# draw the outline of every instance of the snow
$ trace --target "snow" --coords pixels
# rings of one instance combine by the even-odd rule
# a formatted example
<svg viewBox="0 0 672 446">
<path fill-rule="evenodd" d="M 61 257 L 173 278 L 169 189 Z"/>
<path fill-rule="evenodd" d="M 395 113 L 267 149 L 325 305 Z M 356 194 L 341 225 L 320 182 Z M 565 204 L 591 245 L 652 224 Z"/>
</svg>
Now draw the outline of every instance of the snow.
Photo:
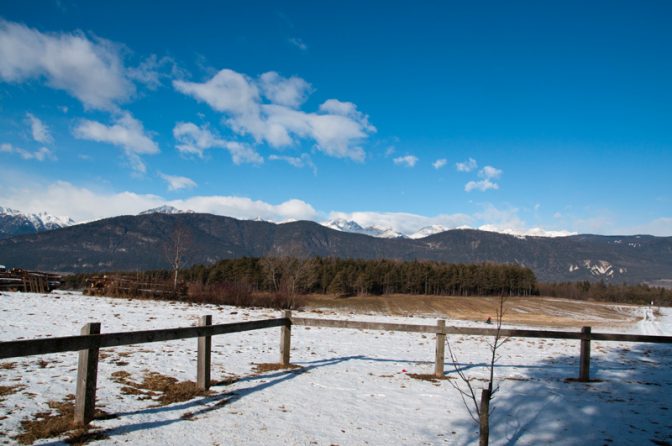
<svg viewBox="0 0 672 446">
<path fill-rule="evenodd" d="M 366 235 L 383 238 L 395 238 L 406 237 L 405 235 L 390 228 L 380 225 L 375 225 L 364 227 L 352 220 L 338 219 L 334 219 L 321 223 L 324 226 L 339 231 Z"/>
<path fill-rule="evenodd" d="M 98 407 L 119 415 L 116 419 L 94 421 L 93 425 L 109 437 L 94 444 L 149 444 L 306 445 L 475 444 L 478 429 L 467 413 L 456 390 L 446 380 L 435 383 L 412 379 L 407 373 L 433 373 L 434 335 L 294 326 L 292 330 L 292 362 L 304 367 L 298 372 L 275 371 L 257 375 L 252 372 L 252 364 L 279 361 L 279 328 L 213 337 L 212 374 L 215 380 L 234 375 L 242 378 L 232 385 L 212 387 L 216 395 L 162 407 L 123 393 L 110 376 L 114 371 L 125 370 L 138 382 L 146 371 L 155 371 L 183 380 L 195 380 L 196 339 L 103 349 L 98 374 Z M 520 445 L 647 444 L 672 442 L 672 411 L 671 346 L 593 341 L 591 374 L 603 381 L 587 384 L 563 381 L 578 374 L 578 341 L 511 338 L 502 348 L 495 375 L 501 387 L 492 404 L 496 408 L 491 420 L 491 445 Z M 212 314 L 214 324 L 280 316 L 271 310 L 137 300 L 86 297 L 76 293 L 56 292 L 51 295 L 0 293 L 0 340 L 73 335 L 87 322 L 101 321 L 103 333 L 194 325 L 200 315 Z M 0 436 L 0 443 L 12 444 L 23 419 L 47 408 L 46 402 L 74 393 L 78 353 L 72 352 L 3 360 L 0 364 L 15 362 L 15 368 L 0 368 L 0 386 L 23 384 L 25 388 L 0 400 Z M 467 375 L 484 380 L 489 350 L 484 337 L 449 336 L 449 341 Z M 672 335 L 672 310 L 620 305 L 618 310 L 638 315 L 640 320 L 630 327 L 592 330 Z M 424 324 L 436 323 L 434 319 L 324 312 L 301 312 L 300 316 Z M 478 326 L 483 323 L 450 320 L 447 325 Z M 191 420 L 180 419 L 186 413 L 195 414 Z M 448 362 L 446 374 L 455 375 Z M 49 438 L 43 444 L 61 444 Z"/>
<path fill-rule="evenodd" d="M 144 211 L 139 213 L 138 215 L 145 215 L 158 213 L 163 214 L 174 214 L 191 213 L 195 212 L 191 210 L 184 211 L 168 205 L 163 205 L 158 207 L 150 209 Z"/>
<path fill-rule="evenodd" d="M 342 218 L 339 218 L 320 223 L 324 226 L 339 231 L 368 235 L 374 237 L 389 238 L 401 238 L 420 239 L 432 235 L 450 230 L 450 228 L 436 224 L 423 227 L 414 232 L 410 232 L 406 233 L 398 231 L 393 228 L 380 225 L 372 225 L 364 227 L 354 220 L 347 220 Z M 540 228 L 532 228 L 524 230 L 520 229 L 504 228 L 495 225 L 487 224 L 479 227 L 478 230 L 499 233 L 513 236 L 520 239 L 524 239 L 529 236 L 538 237 L 564 237 L 577 234 L 575 232 L 561 231 L 551 231 Z M 472 229 L 469 226 L 463 225 L 454 229 Z"/>
<path fill-rule="evenodd" d="M 21 218 L 27 221 L 38 231 L 55 229 L 70 226 L 76 224 L 74 220 L 66 216 L 56 216 L 46 213 L 48 212 L 32 213 L 28 213 L 0 206 L 0 215 L 8 215 L 8 216 Z"/>
<path fill-rule="evenodd" d="M 576 235 L 578 233 L 564 230 L 547 230 L 537 227 L 527 229 L 513 228 L 506 228 L 491 224 L 486 224 L 479 227 L 478 229 L 482 231 L 494 232 L 504 234 L 515 236 L 523 239 L 528 236 L 535 237 L 546 237 L 550 238 L 565 237 Z"/>
<path fill-rule="evenodd" d="M 409 238 L 414 239 L 418 239 L 422 238 L 439 233 L 444 232 L 449 229 L 445 227 L 440 225 L 433 225 L 427 226 L 422 228 L 416 232 L 408 236 Z"/>
</svg>

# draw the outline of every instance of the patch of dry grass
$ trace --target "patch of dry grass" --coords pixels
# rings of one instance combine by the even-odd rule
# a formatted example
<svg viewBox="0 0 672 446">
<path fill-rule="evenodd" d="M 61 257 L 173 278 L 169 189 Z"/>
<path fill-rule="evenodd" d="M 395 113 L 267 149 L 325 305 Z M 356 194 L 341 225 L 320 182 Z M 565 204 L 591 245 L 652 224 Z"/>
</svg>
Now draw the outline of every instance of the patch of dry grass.
<svg viewBox="0 0 672 446">
<path fill-rule="evenodd" d="M 22 385 L 15 385 L 13 386 L 0 386 L 0 401 L 4 400 L 4 396 L 10 395 L 16 393 L 26 387 Z"/>
<path fill-rule="evenodd" d="M 467 297 L 453 296 L 403 295 L 367 296 L 359 296 L 344 298 L 332 295 L 315 295 L 303 296 L 305 308 L 310 311 L 320 308 L 324 310 L 348 311 L 367 314 L 373 313 L 404 316 L 421 315 L 434 315 L 441 318 L 468 320 L 482 322 L 496 314 L 498 297 L 469 296 Z M 638 319 L 639 315 L 636 311 L 624 311 L 622 306 L 607 303 L 579 301 L 558 298 L 540 297 L 513 297 L 507 299 L 507 310 L 504 323 L 539 326 L 578 327 L 589 325 L 597 327 L 629 324 Z"/>
<path fill-rule="evenodd" d="M 130 379 L 130 374 L 125 371 L 117 371 L 112 374 L 113 381 L 123 385 L 121 392 L 128 395 L 137 395 L 141 399 L 151 399 L 156 402 L 161 406 L 179 402 L 187 401 L 199 396 L 204 396 L 211 395 L 210 391 L 199 389 L 194 381 L 179 381 L 172 377 L 153 372 L 146 373 L 142 382 L 138 383 Z"/>
<path fill-rule="evenodd" d="M 407 376 L 414 379 L 426 381 L 434 383 L 438 383 L 439 381 L 444 380 L 454 379 L 454 378 L 446 376 L 437 377 L 436 375 L 432 374 L 425 374 L 407 373 Z"/>
<path fill-rule="evenodd" d="M 253 369 L 255 373 L 263 373 L 271 371 L 286 370 L 290 370 L 301 369 L 302 367 L 294 364 L 284 365 L 280 363 L 259 363 L 254 365 L 254 369 Z"/>
<path fill-rule="evenodd" d="M 27 419 L 20 421 L 23 433 L 13 438 L 21 444 L 31 444 L 38 440 L 48 438 L 58 437 L 70 433 L 65 440 L 66 444 L 81 445 L 91 441 L 106 438 L 105 434 L 101 432 L 90 431 L 88 427 L 83 427 L 75 425 L 74 420 L 74 396 L 69 394 L 65 401 L 49 401 L 48 405 L 51 410 L 34 414 L 31 419 Z M 103 419 L 112 417 L 109 414 L 97 408 L 93 419 Z"/>
<path fill-rule="evenodd" d="M 15 368 L 16 366 L 16 362 L 6 362 L 0 364 L 0 369 L 6 370 L 10 370 Z"/>
</svg>

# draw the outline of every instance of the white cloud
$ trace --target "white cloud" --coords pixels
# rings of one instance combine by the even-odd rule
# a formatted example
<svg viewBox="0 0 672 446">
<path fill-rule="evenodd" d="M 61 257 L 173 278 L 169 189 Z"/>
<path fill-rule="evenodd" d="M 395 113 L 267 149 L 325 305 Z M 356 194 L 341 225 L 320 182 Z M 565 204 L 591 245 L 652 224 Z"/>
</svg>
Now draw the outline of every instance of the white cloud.
<svg viewBox="0 0 672 446">
<path fill-rule="evenodd" d="M 238 165 L 244 163 L 258 164 L 263 163 L 263 158 L 252 148 L 248 145 L 233 141 L 227 141 L 210 131 L 207 126 L 200 127 L 194 123 L 186 122 L 178 122 L 173 130 L 173 135 L 178 142 L 177 149 L 184 154 L 192 154 L 203 158 L 205 150 L 216 148 L 222 148 L 228 150 L 234 163 Z"/>
<path fill-rule="evenodd" d="M 261 74 L 259 83 L 262 94 L 273 103 L 290 107 L 296 108 L 303 104 L 312 90 L 311 85 L 301 78 L 293 76 L 289 78 L 284 78 L 274 71 Z"/>
<path fill-rule="evenodd" d="M 299 157 L 272 155 L 269 156 L 269 160 L 275 160 L 282 161 L 286 162 L 292 166 L 298 168 L 308 167 L 312 170 L 314 174 L 317 174 L 317 168 L 311 159 L 310 155 L 304 153 Z"/>
<path fill-rule="evenodd" d="M 86 107 L 110 110 L 117 108 L 117 104 L 130 98 L 135 92 L 134 85 L 126 76 L 123 64 L 117 48 L 109 42 L 99 39 L 92 41 L 81 33 L 44 33 L 17 23 L 10 22 L 0 19 L 0 78 L 6 82 L 20 82 L 41 77 L 53 88 L 63 90 L 80 100 Z"/>
<path fill-rule="evenodd" d="M 151 90 L 156 90 L 162 85 L 162 81 L 170 78 L 181 77 L 185 75 L 184 71 L 178 67 L 174 59 L 166 56 L 159 58 L 156 54 L 152 54 L 136 67 L 131 67 L 126 70 L 127 77 L 143 84 Z"/>
<path fill-rule="evenodd" d="M 46 147 L 42 147 L 35 151 L 31 151 L 18 147 L 12 145 L 7 143 L 2 143 L 4 144 L 0 144 L 0 153 L 4 153 L 15 154 L 19 155 L 22 159 L 27 160 L 31 160 L 44 161 L 48 159 L 52 160 L 56 160 L 56 157 L 50 149 Z"/>
<path fill-rule="evenodd" d="M 411 155 L 408 155 L 399 157 L 393 159 L 394 164 L 396 165 L 408 167 L 414 167 L 419 159 L 415 156 Z"/>
<path fill-rule="evenodd" d="M 619 232 L 627 234 L 647 234 L 665 237 L 672 237 L 672 217 L 660 217 L 644 224 L 628 228 L 625 230 Z"/>
<path fill-rule="evenodd" d="M 271 221 L 305 220 L 322 221 L 327 213 L 318 212 L 308 203 L 299 199 L 290 199 L 278 204 L 237 196 L 193 196 L 185 199 L 167 200 L 161 196 L 128 192 L 115 192 L 99 191 L 77 186 L 65 181 L 44 184 L 37 181 L 27 184 L 15 180 L 15 175 L 10 173 L 9 177 L 0 177 L 0 202 L 4 206 L 30 212 L 46 212 L 56 215 L 66 215 L 77 221 L 87 221 L 114 216 L 133 214 L 163 205 L 169 205 L 181 209 L 245 219 L 260 218 Z M 518 214 L 518 209 L 513 207 L 498 208 L 491 204 L 483 204 L 481 210 L 471 215 L 460 213 L 429 216 L 397 212 L 345 212 L 333 211 L 328 214 L 329 219 L 341 218 L 355 221 L 363 227 L 375 225 L 390 228 L 400 233 L 411 234 L 424 227 L 438 225 L 448 228 L 460 228 L 475 226 L 480 229 L 515 235 L 556 236 L 571 235 L 575 233 L 560 229 L 549 230 L 538 227 L 528 227 Z M 648 226 L 650 230 L 637 232 L 671 236 L 672 216 L 653 220 Z"/>
<path fill-rule="evenodd" d="M 192 96 L 198 100 L 206 103 L 215 110 L 237 115 L 252 114 L 257 114 L 259 107 L 259 90 L 252 80 L 243 75 L 228 69 L 223 69 L 210 79 L 203 83 L 190 82 L 179 80 L 173 81 L 173 85 L 179 92 Z"/>
<path fill-rule="evenodd" d="M 468 160 L 464 162 L 460 162 L 456 163 L 456 169 L 461 172 L 470 172 L 477 168 L 477 163 L 475 159 L 471 158 L 468 159 Z"/>
<path fill-rule="evenodd" d="M 576 232 L 560 229 L 554 230 L 550 230 L 539 227 L 528 227 L 525 222 L 519 215 L 519 209 L 510 206 L 499 208 L 490 203 L 484 203 L 480 211 L 474 214 L 475 219 L 480 223 L 478 230 L 502 233 L 511 235 L 528 236 L 555 237 L 561 237 L 575 235 Z"/>
<path fill-rule="evenodd" d="M 491 166 L 485 166 L 484 168 L 480 170 L 478 174 L 480 178 L 491 179 L 499 179 L 503 173 L 502 170 L 495 168 Z"/>
<path fill-rule="evenodd" d="M 160 196 L 149 194 L 139 194 L 132 192 L 112 192 L 98 191 L 76 186 L 68 182 L 59 181 L 51 184 L 32 184 L 26 187 L 4 186 L 0 189 L 0 203 L 8 207 L 30 212 L 48 212 L 54 215 L 66 215 L 77 221 L 87 221 L 121 215 L 136 214 L 142 211 L 166 204 L 183 210 L 190 209 L 197 212 L 210 213 L 242 219 L 250 219 L 258 217 L 266 220 L 279 222 L 290 220 L 317 220 L 318 214 L 313 207 L 301 200 L 291 199 L 278 204 L 273 204 L 245 197 L 231 196 L 195 196 L 180 200 L 167 200 Z"/>
<path fill-rule="evenodd" d="M 297 77 L 284 78 L 274 72 L 262 74 L 258 82 L 253 79 L 229 69 L 223 69 L 209 80 L 203 83 L 189 82 L 177 80 L 173 82 L 175 89 L 207 104 L 215 110 L 226 114 L 225 122 L 237 135 L 251 135 L 258 144 L 264 142 L 275 148 L 281 148 L 295 144 L 298 139 L 310 139 L 315 141 L 317 149 L 330 156 L 363 161 L 366 153 L 358 144 L 376 130 L 368 121 L 368 117 L 359 111 L 354 104 L 333 99 L 328 100 L 321 104 L 318 113 L 308 113 L 295 108 L 303 102 L 311 89 L 308 83 Z"/>
<path fill-rule="evenodd" d="M 447 164 L 447 160 L 444 158 L 440 159 L 438 159 L 432 163 L 432 166 L 437 170 L 442 168 Z"/>
<path fill-rule="evenodd" d="M 499 185 L 493 181 L 500 178 L 503 172 L 502 170 L 491 166 L 486 166 L 478 172 L 478 176 L 484 179 L 479 181 L 470 181 L 465 184 L 464 191 L 469 192 L 475 190 L 484 192 L 488 190 L 495 190 L 499 189 Z"/>
<path fill-rule="evenodd" d="M 499 184 L 492 182 L 488 179 L 478 181 L 470 181 L 465 184 L 464 191 L 469 192 L 475 190 L 481 191 L 483 192 L 489 190 L 495 190 L 499 189 Z"/>
<path fill-rule="evenodd" d="M 491 225 L 503 228 L 507 228 L 513 230 L 522 230 L 525 226 L 525 222 L 518 216 L 519 209 L 511 206 L 501 207 L 499 208 L 490 203 L 485 203 L 480 205 L 482 209 L 474 214 L 475 218 L 479 220 L 482 224 Z"/>
<path fill-rule="evenodd" d="M 113 125 L 107 126 L 99 122 L 88 120 L 82 120 L 73 131 L 73 134 L 76 138 L 111 144 L 122 148 L 133 169 L 144 174 L 146 168 L 139 155 L 154 154 L 159 153 L 159 147 L 145 132 L 142 123 L 134 118 L 130 113 L 124 112 L 116 121 Z"/>
<path fill-rule="evenodd" d="M 287 40 L 294 46 L 303 51 L 307 51 L 309 47 L 305 44 L 303 40 L 299 38 L 294 37 Z"/>
<path fill-rule="evenodd" d="M 175 176 L 159 173 L 159 176 L 168 183 L 168 191 L 176 191 L 184 189 L 191 189 L 196 187 L 198 185 L 193 180 L 187 177 L 179 176 Z"/>
<path fill-rule="evenodd" d="M 184 200 L 175 200 L 168 203 L 180 209 L 191 209 L 197 212 L 204 212 L 229 216 L 241 219 L 250 219 L 259 217 L 266 220 L 279 222 L 290 220 L 314 220 L 318 214 L 312 206 L 302 200 L 291 199 L 277 205 L 273 205 L 259 200 L 253 200 L 247 197 L 225 196 L 197 196 Z"/>
<path fill-rule="evenodd" d="M 48 144 L 54 141 L 51 135 L 47 126 L 38 118 L 31 113 L 27 113 L 26 116 L 27 121 L 31 128 L 31 132 L 33 139 L 37 142 L 44 144 Z"/>
</svg>

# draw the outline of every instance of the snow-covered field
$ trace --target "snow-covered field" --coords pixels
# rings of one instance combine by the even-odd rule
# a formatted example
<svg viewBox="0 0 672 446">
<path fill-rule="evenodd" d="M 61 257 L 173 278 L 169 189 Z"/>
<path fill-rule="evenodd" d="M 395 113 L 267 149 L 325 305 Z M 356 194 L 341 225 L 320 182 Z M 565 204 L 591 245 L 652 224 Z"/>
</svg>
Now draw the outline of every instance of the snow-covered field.
<svg viewBox="0 0 672 446">
<path fill-rule="evenodd" d="M 446 380 L 432 383 L 411 378 L 407 373 L 433 373 L 434 335 L 301 327 L 292 328 L 292 361 L 303 369 L 254 374 L 253 364 L 279 361 L 279 328 L 213 337 L 212 380 L 238 376 L 238 382 L 213 387 L 214 395 L 162 407 L 121 392 L 122 385 L 111 379 L 114 372 L 127 371 L 136 382 L 147 372 L 157 372 L 183 380 L 196 380 L 196 339 L 103 349 L 99 366 L 97 406 L 119 417 L 92 423 L 108 436 L 100 444 L 323 445 L 374 445 L 477 444 L 477 426 L 469 417 L 456 390 Z M 578 341 L 523 339 L 510 339 L 502 348 L 495 374 L 502 387 L 493 402 L 495 410 L 491 420 L 491 445 L 535 445 L 672 444 L 672 346 L 593 341 L 591 375 L 603 381 L 585 384 L 563 381 L 578 374 Z M 220 323 L 276 317 L 280 314 L 269 310 L 89 297 L 58 291 L 52 295 L 0 293 L 0 341 L 78 334 L 83 323 L 101 321 L 103 333 L 194 325 L 200 315 L 213 314 L 213 323 Z M 21 386 L 16 393 L 0 396 L 0 443 L 14 444 L 14 436 L 21 432 L 20 421 L 48 409 L 47 401 L 61 401 L 75 390 L 77 352 L 0 360 L 0 386 Z M 449 341 L 468 376 L 484 379 L 488 350 L 485 338 L 449 336 Z M 672 335 L 672 311 L 640 308 L 641 320 L 622 332 Z M 432 319 L 325 313 L 301 314 L 306 316 L 423 324 L 434 323 Z M 481 325 L 477 323 L 448 321 L 448 325 Z M 451 364 L 446 364 L 447 375 L 454 375 Z M 43 444 L 61 444 L 55 439 L 47 439 Z"/>
</svg>

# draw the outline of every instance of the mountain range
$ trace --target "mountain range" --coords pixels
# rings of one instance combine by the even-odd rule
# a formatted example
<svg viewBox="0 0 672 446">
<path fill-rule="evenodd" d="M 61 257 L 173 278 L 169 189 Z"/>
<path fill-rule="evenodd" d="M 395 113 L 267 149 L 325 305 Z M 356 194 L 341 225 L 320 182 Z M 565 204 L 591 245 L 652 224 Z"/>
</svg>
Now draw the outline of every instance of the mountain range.
<svg viewBox="0 0 672 446">
<path fill-rule="evenodd" d="M 635 283 L 643 282 L 662 283 L 672 280 L 672 237 L 579 235 L 563 237 L 525 237 L 468 229 L 454 229 L 419 238 L 384 238 L 332 229 L 313 222 L 300 221 L 277 224 L 263 221 L 243 220 L 209 214 L 153 212 L 135 216 L 121 216 L 46 231 L 15 236 L 0 240 L 0 263 L 8 266 L 61 272 L 126 271 L 169 268 L 168 253 L 172 248 L 176 233 L 180 232 L 185 254 L 185 264 L 212 263 L 220 259 L 247 256 L 332 256 L 344 258 L 418 260 L 433 260 L 460 263 L 489 262 L 514 263 L 530 267 L 541 281 L 600 280 Z"/>
<path fill-rule="evenodd" d="M 41 213 L 26 213 L 13 209 L 0 206 L 0 239 L 11 237 L 16 235 L 31 234 L 56 229 L 73 225 L 75 221 L 68 217 L 59 217 L 51 215 L 45 212 Z"/>
</svg>

